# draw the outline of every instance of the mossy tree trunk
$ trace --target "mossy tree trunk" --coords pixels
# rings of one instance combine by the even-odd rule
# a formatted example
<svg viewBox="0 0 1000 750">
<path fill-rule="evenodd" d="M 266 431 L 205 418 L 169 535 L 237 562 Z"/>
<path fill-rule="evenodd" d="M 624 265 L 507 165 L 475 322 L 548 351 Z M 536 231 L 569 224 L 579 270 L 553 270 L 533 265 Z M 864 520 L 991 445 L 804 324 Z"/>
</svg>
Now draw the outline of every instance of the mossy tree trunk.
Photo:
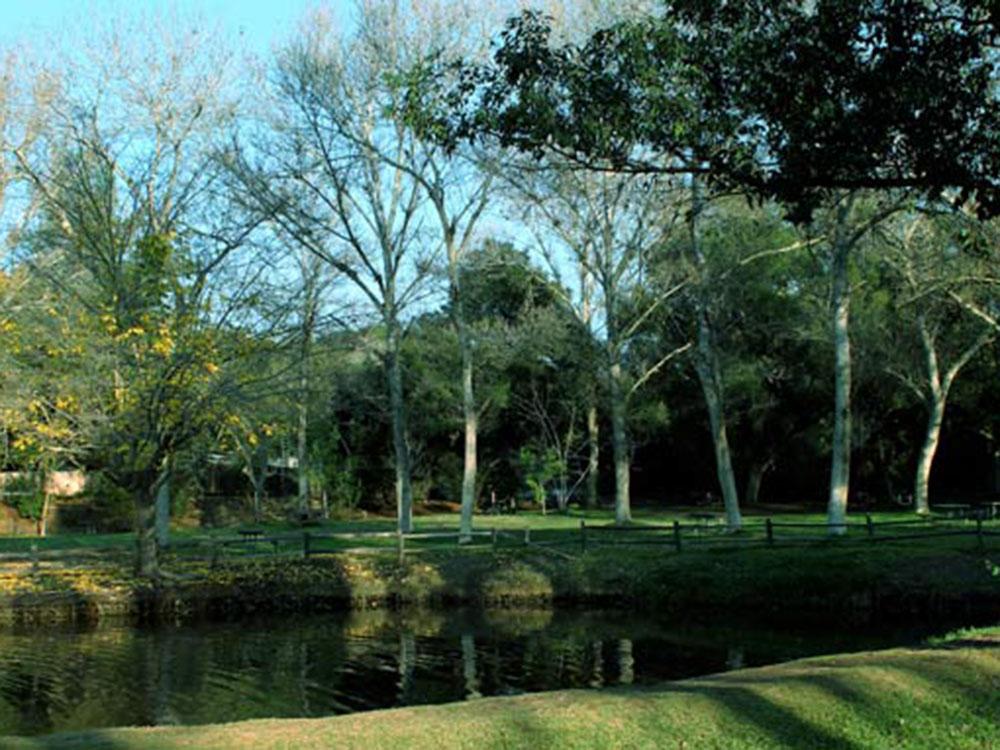
<svg viewBox="0 0 1000 750">
<path fill-rule="evenodd" d="M 697 317 L 696 349 L 694 359 L 695 367 L 708 413 L 714 452 L 716 473 L 723 499 L 728 530 L 732 532 L 739 531 L 742 525 L 739 499 L 728 436 L 722 369 L 715 339 L 715 334 L 710 313 L 708 268 L 701 245 L 699 230 L 699 221 L 703 206 L 699 182 L 693 175 L 691 181 L 691 205 L 689 226 L 690 236 L 690 251 L 698 282 L 695 292 L 695 306 Z"/>
<path fill-rule="evenodd" d="M 171 497 L 172 472 L 168 462 L 165 463 L 157 479 L 155 491 L 155 539 L 159 548 L 164 548 L 169 545 L 170 537 Z"/>
<path fill-rule="evenodd" d="M 412 492 L 411 461 L 406 422 L 406 409 L 401 358 L 399 325 L 393 316 L 387 316 L 387 348 L 385 365 L 389 392 L 393 443 L 398 530 L 406 534 L 412 531 L 413 497 Z"/>
<path fill-rule="evenodd" d="M 152 487 L 141 487 L 133 491 L 137 532 L 137 547 L 136 570 L 137 576 L 153 580 L 159 579 L 160 573 L 156 532 L 156 498 Z"/>
<path fill-rule="evenodd" d="M 846 220 L 850 210 L 849 198 L 838 210 L 832 245 L 832 292 L 831 305 L 835 368 L 834 373 L 834 418 L 827 518 L 829 534 L 837 535 L 846 534 L 846 518 L 849 490 L 851 447 L 851 346 L 849 332 L 851 293 L 849 270 L 850 243 L 846 236 Z"/>
<path fill-rule="evenodd" d="M 929 483 L 934 460 L 938 449 L 947 401 L 953 384 L 960 372 L 980 350 L 995 338 L 995 332 L 992 327 L 985 330 L 965 348 L 947 370 L 942 373 L 937 348 L 937 335 L 924 314 L 917 314 L 917 324 L 924 356 L 925 376 L 927 380 L 925 402 L 927 416 L 924 437 L 916 469 L 914 484 L 914 509 L 919 514 L 925 515 L 930 513 L 929 496 Z"/>
<path fill-rule="evenodd" d="M 477 442 L 478 436 L 478 415 L 474 387 L 474 357 L 470 331 L 461 308 L 461 301 L 457 278 L 453 282 L 453 306 L 458 308 L 453 313 L 459 344 L 461 363 L 462 407 L 464 430 L 463 468 L 461 497 L 460 542 L 471 542 L 473 527 L 473 516 L 475 507 L 478 460 Z"/>
</svg>

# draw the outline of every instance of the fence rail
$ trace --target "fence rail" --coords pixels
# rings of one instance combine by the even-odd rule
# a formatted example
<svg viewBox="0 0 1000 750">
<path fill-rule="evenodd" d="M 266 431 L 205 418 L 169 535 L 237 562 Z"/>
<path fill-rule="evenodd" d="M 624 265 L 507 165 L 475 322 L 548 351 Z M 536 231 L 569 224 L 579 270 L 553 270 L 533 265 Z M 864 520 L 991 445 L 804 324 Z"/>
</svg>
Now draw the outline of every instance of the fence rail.
<svg viewBox="0 0 1000 750">
<path fill-rule="evenodd" d="M 687 545 L 705 546 L 710 544 L 728 546 L 746 546 L 758 540 L 768 545 L 822 541 L 842 536 L 830 534 L 832 529 L 841 530 L 845 533 L 852 529 L 864 530 L 868 542 L 883 542 L 926 539 L 953 536 L 976 537 L 981 545 L 986 537 L 1000 537 L 1000 531 L 984 528 L 985 514 L 943 519 L 933 517 L 896 521 L 876 521 L 867 513 L 864 522 L 827 523 L 823 522 L 784 522 L 766 518 L 763 524 L 745 524 L 738 533 L 729 533 L 722 523 L 707 524 L 703 522 L 686 524 L 676 521 L 671 525 L 587 525 L 585 521 L 580 522 L 580 545 L 584 551 L 601 536 L 607 533 L 614 537 L 625 537 L 624 541 L 617 540 L 609 543 L 631 545 L 652 544 L 671 545 L 679 552 Z M 895 529 L 901 527 L 920 527 L 920 532 L 901 534 L 880 534 L 879 529 Z M 822 535 L 780 534 L 781 529 L 823 531 Z M 633 535 L 645 535 L 650 532 L 671 532 L 656 539 L 628 539 Z M 973 522 L 975 527 L 955 528 L 953 524 Z M 717 532 L 714 540 L 707 537 L 705 532 Z M 939 521 L 950 525 L 944 528 L 938 525 Z M 598 536 L 589 535 L 589 532 L 598 532 Z"/>
<path fill-rule="evenodd" d="M 864 522 L 847 522 L 839 524 L 776 521 L 770 518 L 745 524 L 739 534 L 727 533 L 724 523 L 701 520 L 691 523 L 636 525 L 588 524 L 581 519 L 577 534 L 571 529 L 480 529 L 464 535 L 457 531 L 400 533 L 395 531 L 304 531 L 265 535 L 260 529 L 243 530 L 236 536 L 183 539 L 172 542 L 162 550 L 167 554 L 190 560 L 209 559 L 214 567 L 225 557 L 276 557 L 281 555 L 305 558 L 344 553 L 376 553 L 394 549 L 401 563 L 408 555 L 425 551 L 420 542 L 453 539 L 458 543 L 471 543 L 487 539 L 494 550 L 500 546 L 519 546 L 566 558 L 574 558 L 570 551 L 556 548 L 577 547 L 582 554 L 601 546 L 635 545 L 664 547 L 679 552 L 689 548 L 773 546 L 830 540 L 830 529 L 864 530 L 863 541 L 867 543 L 901 542 L 946 537 L 975 537 L 981 547 L 987 538 L 1000 537 L 1000 527 L 984 527 L 983 516 L 963 519 L 943 519 L 933 518 L 877 522 L 867 514 Z M 134 548 L 130 545 L 60 549 L 45 549 L 33 542 L 27 551 L 0 553 L 0 564 L 27 564 L 27 569 L 14 572 L 38 574 L 43 563 L 64 564 L 104 560 L 129 556 Z M 391 540 L 394 545 L 330 546 L 330 542 Z M 823 533 L 811 535 L 798 532 L 810 529 Z M 847 538 L 859 540 L 855 533 Z"/>
<path fill-rule="evenodd" d="M 322 541 L 377 540 L 393 539 L 400 562 L 408 555 L 422 551 L 414 542 L 452 539 L 463 542 L 487 538 L 493 550 L 498 546 L 501 536 L 520 539 L 493 528 L 488 530 L 475 530 L 468 534 L 457 532 L 416 532 L 401 534 L 395 531 L 335 532 L 310 531 L 266 535 L 254 532 L 243 532 L 238 536 L 177 540 L 161 548 L 162 553 L 190 560 L 207 559 L 214 565 L 221 561 L 229 550 L 237 550 L 240 558 L 265 556 L 272 557 L 281 555 L 308 558 L 329 554 L 385 552 L 387 546 L 349 547 L 323 547 Z M 92 562 L 129 556 L 135 550 L 133 545 L 94 546 L 60 549 L 43 549 L 34 541 L 29 550 L 0 553 L 0 564 L 30 564 L 30 570 L 17 572 L 39 573 L 42 563 Z M 530 529 L 524 529 L 525 544 L 530 541 Z M 259 553 L 262 546 L 269 551 Z"/>
</svg>

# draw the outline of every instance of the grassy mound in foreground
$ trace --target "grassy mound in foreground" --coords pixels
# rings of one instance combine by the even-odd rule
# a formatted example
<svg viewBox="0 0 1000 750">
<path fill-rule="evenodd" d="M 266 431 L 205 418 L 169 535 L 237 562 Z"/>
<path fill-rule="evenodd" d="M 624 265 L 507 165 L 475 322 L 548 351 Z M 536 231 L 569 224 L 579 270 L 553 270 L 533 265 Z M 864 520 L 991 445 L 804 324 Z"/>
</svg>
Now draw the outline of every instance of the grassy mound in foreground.
<svg viewBox="0 0 1000 750">
<path fill-rule="evenodd" d="M 921 650 L 896 650 L 800 660 L 792 663 L 670 683 L 656 688 L 558 692 L 357 714 L 335 718 L 306 720 L 265 720 L 196 727 L 102 730 L 32 739 L 0 738 L 0 746 L 13 750 L 34 750 L 44 748 L 82 748 L 106 750 L 197 748 L 203 750 L 238 748 L 269 750 L 300 748 L 645 748 L 929 748 L 1000 748 L 1000 647 L 965 641 L 965 647 Z"/>
</svg>

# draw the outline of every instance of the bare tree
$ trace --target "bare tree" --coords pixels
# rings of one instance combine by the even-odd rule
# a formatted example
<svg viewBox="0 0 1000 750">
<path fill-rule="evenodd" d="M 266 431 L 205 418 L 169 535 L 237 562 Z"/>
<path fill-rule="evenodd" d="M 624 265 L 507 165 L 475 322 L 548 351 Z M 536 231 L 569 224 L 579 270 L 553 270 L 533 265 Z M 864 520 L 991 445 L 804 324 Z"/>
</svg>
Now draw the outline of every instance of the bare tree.
<svg viewBox="0 0 1000 750">
<path fill-rule="evenodd" d="M 322 313 L 323 291 L 329 279 L 319 257 L 303 250 L 297 258 L 301 294 L 298 319 L 298 382 L 296 410 L 297 414 L 296 447 L 299 513 L 302 518 L 308 517 L 310 500 L 310 461 L 308 441 L 309 409 L 312 393 L 312 357 L 314 342 Z"/>
<path fill-rule="evenodd" d="M 831 453 L 831 467 L 827 513 L 827 521 L 830 535 L 846 534 L 846 518 L 849 490 L 852 437 L 851 433 L 852 413 L 851 405 L 852 373 L 850 330 L 850 312 L 853 289 L 850 274 L 852 257 L 862 243 L 880 223 L 900 209 L 902 202 L 898 196 L 885 196 L 875 203 L 857 192 L 842 192 L 833 197 L 823 219 L 830 272 L 830 293 L 831 331 L 834 350 L 834 420 Z"/>
<path fill-rule="evenodd" d="M 464 439 L 460 529 L 460 542 L 471 541 L 476 494 L 478 462 L 478 408 L 475 390 L 475 338 L 466 313 L 461 284 L 463 266 L 473 246 L 476 228 L 489 205 L 497 166 L 484 150 L 465 144 L 449 154 L 428 140 L 418 139 L 414 144 L 425 158 L 419 170 L 412 169 L 405 163 L 396 163 L 391 153 L 381 154 L 386 161 L 405 169 L 421 187 L 437 221 L 437 232 L 444 251 L 448 282 L 450 319 L 457 335 L 461 365 L 461 396 Z M 486 53 L 491 26 L 489 19 L 500 21 L 498 4 L 440 0 L 414 6 L 416 23 L 389 31 L 407 40 L 412 48 L 409 59 L 421 59 L 433 54 L 445 58 L 475 58 Z M 421 91 L 410 80 L 404 108 L 398 115 L 407 121 L 420 116 L 428 103 L 421 100 Z M 412 72 L 401 68 L 395 74 L 401 79 Z M 365 3 L 366 10 L 386 3 Z"/>
<path fill-rule="evenodd" d="M 739 499 L 728 436 L 722 370 L 711 312 L 709 281 L 706 271 L 706 262 L 701 243 L 699 223 L 704 207 L 698 180 L 693 174 L 690 178 L 691 188 L 691 203 L 689 216 L 690 238 L 690 254 L 695 276 L 698 281 L 693 296 L 697 322 L 697 343 L 693 361 L 708 412 L 714 450 L 716 471 L 726 514 L 727 528 L 731 531 L 737 531 L 742 527 Z"/>
<path fill-rule="evenodd" d="M 254 135 L 252 148 L 237 140 L 227 159 L 245 204 L 273 223 L 285 236 L 335 269 L 350 285 L 374 316 L 382 333 L 382 354 L 391 414 L 399 530 L 412 530 L 412 483 L 401 348 L 406 310 L 423 295 L 437 246 L 423 244 L 424 194 L 416 177 L 428 170 L 428 160 L 405 125 L 390 115 L 401 108 L 390 76 L 408 65 L 405 41 L 391 33 L 398 20 L 398 8 L 368 6 L 350 35 L 336 33 L 329 15 L 312 15 L 303 36 L 280 52 L 273 87 L 273 111 Z"/>
<path fill-rule="evenodd" d="M 631 450 L 628 437 L 628 398 L 671 360 L 691 348 L 691 342 L 682 343 L 633 374 L 627 371 L 626 354 L 630 343 L 659 307 L 684 287 L 684 282 L 658 284 L 654 293 L 642 301 L 632 293 L 644 287 L 652 256 L 661 248 L 680 217 L 676 202 L 667 198 L 671 186 L 655 180 L 624 175 L 586 173 L 551 164 L 547 169 L 525 167 L 511 177 L 517 191 L 530 202 L 528 217 L 540 247 L 556 276 L 561 276 L 557 254 L 567 254 L 582 271 L 584 286 L 592 279 L 601 314 L 590 319 L 602 340 L 601 368 L 608 385 L 612 430 L 612 443 L 615 473 L 615 507 L 617 524 L 631 521 L 629 481 Z"/>
<path fill-rule="evenodd" d="M 896 307 L 906 327 L 917 341 L 922 371 L 908 366 L 890 366 L 890 370 L 914 393 L 927 411 L 927 420 L 914 478 L 914 510 L 920 514 L 929 514 L 929 481 L 939 443 L 948 399 L 957 377 L 983 348 L 994 341 L 1000 329 L 1000 321 L 991 310 L 990 299 L 999 280 L 993 275 L 994 248 L 990 247 L 985 256 L 961 248 L 957 241 L 959 230 L 974 222 L 963 217 L 945 213 L 937 216 L 923 212 L 911 211 L 901 215 L 884 234 L 886 260 L 900 286 Z M 906 352 L 912 347 L 902 344 L 893 348 L 898 352 Z M 971 234 L 983 236 L 983 228 L 974 225 Z"/>
</svg>

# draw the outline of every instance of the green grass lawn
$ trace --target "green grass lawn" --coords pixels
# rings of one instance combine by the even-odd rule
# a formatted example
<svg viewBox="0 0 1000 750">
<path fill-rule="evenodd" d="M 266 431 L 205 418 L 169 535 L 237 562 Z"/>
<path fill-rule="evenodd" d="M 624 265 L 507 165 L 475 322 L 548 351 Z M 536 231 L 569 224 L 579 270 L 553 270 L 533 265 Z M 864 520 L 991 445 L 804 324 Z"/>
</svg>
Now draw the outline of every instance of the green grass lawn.
<svg viewBox="0 0 1000 750">
<path fill-rule="evenodd" d="M 0 738 L 0 746 L 10 750 L 170 750 L 195 747 L 199 750 L 341 748 L 409 750 L 452 748 L 810 748 L 857 750 L 864 748 L 986 749 L 1000 747 L 1000 652 L 997 644 L 966 639 L 961 647 L 873 652 L 811 659 L 664 684 L 653 688 L 620 688 L 595 691 L 565 691 L 355 714 L 333 718 L 302 720 L 261 720 L 210 726 L 97 730 L 38 738 Z"/>
<path fill-rule="evenodd" d="M 746 515 L 744 523 L 744 534 L 738 536 L 722 535 L 724 529 L 720 522 L 707 522 L 695 516 L 705 509 L 690 508 L 667 511 L 637 509 L 633 514 L 633 526 L 671 526 L 676 520 L 682 524 L 683 538 L 695 545 L 717 541 L 731 546 L 764 540 L 766 518 L 771 518 L 776 525 L 774 533 L 778 541 L 816 540 L 826 535 L 822 513 L 780 513 Z M 496 529 L 501 532 L 500 544 L 523 540 L 524 530 L 530 528 L 533 541 L 580 544 L 581 521 L 591 527 L 613 525 L 613 512 L 609 510 L 582 510 L 573 508 L 566 514 L 530 511 L 509 515 L 478 515 L 475 520 L 476 529 L 482 531 Z M 226 528 L 200 529 L 175 529 L 171 539 L 182 544 L 200 540 L 232 539 L 240 528 L 259 528 L 268 536 L 287 537 L 278 550 L 291 552 L 302 549 L 301 534 L 388 532 L 395 531 L 395 518 L 370 516 L 348 520 L 331 521 L 306 529 L 290 523 L 245 524 Z M 90 549 L 119 549 L 130 552 L 136 544 L 132 533 L 111 534 L 55 534 L 42 538 L 27 536 L 0 536 L 0 552 L 28 552 L 34 544 L 41 550 Z M 588 544 L 610 544 L 630 540 L 651 540 L 669 544 L 673 533 L 669 529 L 624 535 L 592 530 L 588 537 Z M 415 516 L 415 532 L 457 533 L 458 514 L 437 513 Z M 888 527 L 879 530 L 877 524 L 918 520 L 914 514 L 905 512 L 880 512 L 871 514 L 878 535 L 918 533 L 919 527 Z M 332 550 L 363 547 L 393 547 L 396 540 L 384 538 L 316 541 L 315 549 Z M 846 530 L 849 539 L 867 538 L 864 514 L 854 514 L 848 522 L 859 525 Z M 455 546 L 455 539 L 409 540 L 410 548 Z M 974 522 L 939 519 L 933 522 L 938 529 L 974 529 Z M 274 549 L 270 544 L 234 546 L 229 549 L 233 554 Z M 816 528 L 782 528 L 782 523 L 817 524 Z M 985 528 L 1000 532 L 1000 520 L 986 522 Z M 489 544 L 489 538 L 478 537 L 477 544 Z"/>
</svg>

